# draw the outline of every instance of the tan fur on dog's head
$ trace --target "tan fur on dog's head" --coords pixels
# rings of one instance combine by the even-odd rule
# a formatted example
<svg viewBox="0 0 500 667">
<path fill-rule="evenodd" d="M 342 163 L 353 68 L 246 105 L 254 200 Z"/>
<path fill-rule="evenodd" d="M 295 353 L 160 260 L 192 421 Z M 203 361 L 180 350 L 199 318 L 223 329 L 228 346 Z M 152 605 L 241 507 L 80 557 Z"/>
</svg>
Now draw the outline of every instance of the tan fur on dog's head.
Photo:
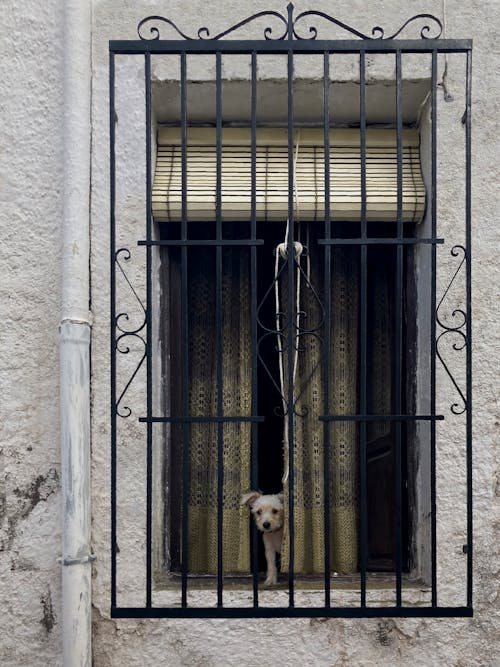
<svg viewBox="0 0 500 667">
<path fill-rule="evenodd" d="M 265 533 L 271 533 L 280 530 L 283 526 L 284 520 L 283 493 L 264 495 L 257 491 L 251 491 L 241 496 L 241 504 L 249 506 L 254 517 L 258 529 Z"/>
</svg>

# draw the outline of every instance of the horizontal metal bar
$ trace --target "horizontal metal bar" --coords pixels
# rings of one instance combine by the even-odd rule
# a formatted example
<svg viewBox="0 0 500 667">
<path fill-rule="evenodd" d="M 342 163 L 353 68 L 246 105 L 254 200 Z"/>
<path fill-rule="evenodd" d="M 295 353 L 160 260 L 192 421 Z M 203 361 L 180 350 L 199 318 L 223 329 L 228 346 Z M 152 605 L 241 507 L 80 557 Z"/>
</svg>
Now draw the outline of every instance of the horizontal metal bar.
<svg viewBox="0 0 500 667">
<path fill-rule="evenodd" d="M 370 245 L 374 244 L 389 245 L 438 244 L 444 244 L 444 238 L 404 238 L 388 237 L 388 238 L 376 237 L 363 239 L 359 238 L 341 238 L 321 239 L 317 240 L 319 245 Z M 143 246 L 250 246 L 263 245 L 265 240 L 259 239 L 200 239 L 174 240 L 163 239 L 159 240 L 139 240 L 136 245 Z"/>
<path fill-rule="evenodd" d="M 136 245 L 143 246 L 246 246 L 263 245 L 264 241 L 260 239 L 198 239 L 174 240 L 163 239 L 159 240 L 139 240 Z"/>
<path fill-rule="evenodd" d="M 343 618 L 428 617 L 473 617 L 473 611 L 471 607 L 329 607 L 200 607 L 154 607 L 150 608 L 134 607 L 113 607 L 111 611 L 111 618 L 286 618 Z"/>
<path fill-rule="evenodd" d="M 161 54 L 197 53 L 212 54 L 219 53 L 250 54 L 254 51 L 267 54 L 300 53 L 314 53 L 321 54 L 326 51 L 330 53 L 357 53 L 364 52 L 384 54 L 399 51 L 406 53 L 431 53 L 435 51 L 439 53 L 466 53 L 472 49 L 472 39 L 443 39 L 385 40 L 376 39 L 372 40 L 219 40 L 110 40 L 109 45 L 110 53 L 131 55 L 144 53 Z"/>
<path fill-rule="evenodd" d="M 320 421 L 357 421 L 361 422 L 368 421 L 378 421 L 383 422 L 388 421 L 395 422 L 418 421 L 431 421 L 444 420 L 444 415 L 376 415 L 369 414 L 365 415 L 321 415 L 318 417 Z"/>
<path fill-rule="evenodd" d="M 142 423 L 227 423 L 254 422 L 264 422 L 266 418 L 258 416 L 190 416 L 186 417 L 153 417 L 149 418 L 145 417 L 140 417 L 138 421 Z"/>
<path fill-rule="evenodd" d="M 375 237 L 369 238 L 341 238 L 321 239 L 317 240 L 319 245 L 370 245 L 374 244 L 389 245 L 402 245 L 425 244 L 444 244 L 444 238 L 403 238 L 391 237 L 387 238 Z"/>
</svg>

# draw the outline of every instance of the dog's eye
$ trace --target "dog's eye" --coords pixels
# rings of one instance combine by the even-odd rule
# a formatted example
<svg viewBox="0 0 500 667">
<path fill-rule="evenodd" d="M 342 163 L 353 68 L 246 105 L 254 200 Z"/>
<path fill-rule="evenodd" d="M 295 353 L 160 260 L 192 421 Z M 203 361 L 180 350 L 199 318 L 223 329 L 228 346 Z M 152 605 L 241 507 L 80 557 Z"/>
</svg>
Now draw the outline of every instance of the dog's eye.
<svg viewBox="0 0 500 667">
<path fill-rule="evenodd" d="M 262 514 L 262 510 L 260 509 L 258 510 L 257 511 L 257 515 L 261 515 Z"/>
<path fill-rule="evenodd" d="M 278 510 L 277 509 L 273 509 L 272 512 L 273 514 L 277 514 L 278 512 Z"/>
</svg>

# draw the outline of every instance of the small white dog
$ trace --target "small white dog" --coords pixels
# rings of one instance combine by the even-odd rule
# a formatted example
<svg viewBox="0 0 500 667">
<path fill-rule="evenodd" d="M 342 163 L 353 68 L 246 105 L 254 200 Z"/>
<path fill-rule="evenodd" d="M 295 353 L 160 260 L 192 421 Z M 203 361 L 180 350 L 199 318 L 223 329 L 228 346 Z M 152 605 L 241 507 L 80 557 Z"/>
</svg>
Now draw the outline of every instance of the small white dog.
<svg viewBox="0 0 500 667">
<path fill-rule="evenodd" d="M 284 516 L 283 499 L 283 493 L 272 495 L 264 495 L 257 491 L 251 491 L 242 495 L 240 504 L 249 506 L 255 520 L 257 528 L 263 533 L 263 537 L 267 566 L 267 577 L 264 584 L 268 586 L 277 584 L 276 553 L 281 554 L 282 546 Z"/>
</svg>

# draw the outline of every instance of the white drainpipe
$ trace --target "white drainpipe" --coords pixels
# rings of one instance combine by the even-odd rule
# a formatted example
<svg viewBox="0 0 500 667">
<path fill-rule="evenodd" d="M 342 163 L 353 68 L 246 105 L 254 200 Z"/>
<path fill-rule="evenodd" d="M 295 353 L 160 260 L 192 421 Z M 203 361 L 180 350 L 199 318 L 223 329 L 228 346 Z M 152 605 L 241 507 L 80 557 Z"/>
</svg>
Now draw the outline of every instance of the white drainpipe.
<svg viewBox="0 0 500 667">
<path fill-rule="evenodd" d="M 62 308 L 60 330 L 61 475 L 62 479 L 62 609 L 64 667 L 91 666 L 91 541 L 90 486 L 90 334 L 91 326 L 89 308 L 89 213 L 91 131 L 90 127 L 91 75 L 91 0 L 64 0 L 64 214 L 62 234 Z"/>
</svg>

